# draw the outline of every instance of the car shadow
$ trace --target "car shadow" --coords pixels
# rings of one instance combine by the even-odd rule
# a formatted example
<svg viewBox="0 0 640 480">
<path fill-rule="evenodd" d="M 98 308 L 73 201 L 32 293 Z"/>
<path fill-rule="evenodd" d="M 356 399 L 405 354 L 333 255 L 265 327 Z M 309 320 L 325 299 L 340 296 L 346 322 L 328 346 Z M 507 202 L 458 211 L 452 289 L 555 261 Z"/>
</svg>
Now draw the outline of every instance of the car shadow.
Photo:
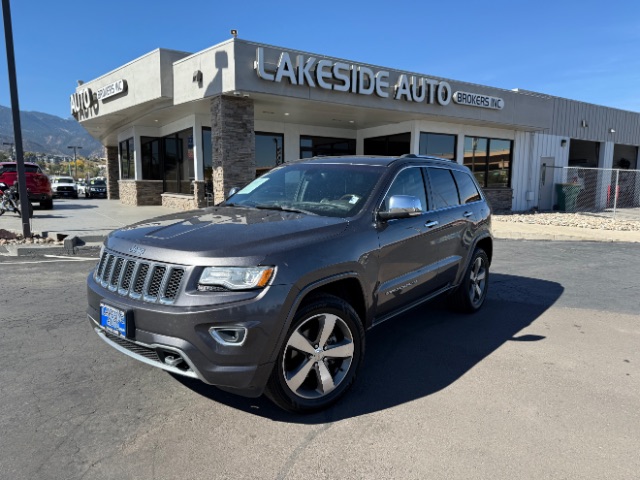
<svg viewBox="0 0 640 480">
<path fill-rule="evenodd" d="M 560 284 L 548 281 L 510 275 L 492 274 L 488 298 L 481 311 L 472 315 L 451 313 L 444 300 L 436 300 L 395 318 L 368 332 L 364 365 L 352 389 L 335 405 L 325 411 L 309 415 L 292 414 L 281 410 L 264 397 L 253 399 L 236 396 L 187 377 L 173 376 L 181 383 L 200 395 L 228 406 L 277 421 L 307 424 L 319 424 L 356 417 L 390 408 L 428 396 L 448 387 L 488 356 L 507 342 L 535 342 L 545 340 L 543 336 L 529 334 L 517 335 L 520 331 L 534 322 L 557 301 L 565 289 Z"/>
</svg>

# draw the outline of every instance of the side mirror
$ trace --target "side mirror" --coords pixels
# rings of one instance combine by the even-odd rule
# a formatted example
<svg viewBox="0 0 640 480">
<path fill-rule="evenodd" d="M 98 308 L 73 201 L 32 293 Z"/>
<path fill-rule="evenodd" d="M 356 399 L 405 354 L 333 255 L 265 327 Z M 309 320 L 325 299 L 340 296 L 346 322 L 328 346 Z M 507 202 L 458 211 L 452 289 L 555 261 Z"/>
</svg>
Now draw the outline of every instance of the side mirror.
<svg viewBox="0 0 640 480">
<path fill-rule="evenodd" d="M 234 195 L 241 190 L 240 189 L 239 187 L 232 187 L 229 191 L 227 196 L 226 199 L 227 199 Z"/>
<path fill-rule="evenodd" d="M 387 210 L 378 212 L 378 218 L 382 220 L 387 220 L 417 216 L 422 214 L 422 207 L 421 202 L 417 197 L 406 195 L 393 195 L 388 200 L 388 206 Z"/>
</svg>

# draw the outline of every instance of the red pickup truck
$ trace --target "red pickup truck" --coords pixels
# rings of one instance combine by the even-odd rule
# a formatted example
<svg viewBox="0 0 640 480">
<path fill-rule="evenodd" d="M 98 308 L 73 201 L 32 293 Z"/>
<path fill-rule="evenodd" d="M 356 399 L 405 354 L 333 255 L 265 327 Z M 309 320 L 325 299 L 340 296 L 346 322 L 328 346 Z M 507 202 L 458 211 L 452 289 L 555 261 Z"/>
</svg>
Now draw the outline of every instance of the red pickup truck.
<svg viewBox="0 0 640 480">
<path fill-rule="evenodd" d="M 49 179 L 42 171 L 38 164 L 25 162 L 26 179 L 26 183 L 29 200 L 33 203 L 35 202 L 39 203 L 41 209 L 49 210 L 53 208 L 53 196 Z M 0 182 L 10 186 L 14 184 L 17 180 L 17 162 L 0 162 Z"/>
</svg>

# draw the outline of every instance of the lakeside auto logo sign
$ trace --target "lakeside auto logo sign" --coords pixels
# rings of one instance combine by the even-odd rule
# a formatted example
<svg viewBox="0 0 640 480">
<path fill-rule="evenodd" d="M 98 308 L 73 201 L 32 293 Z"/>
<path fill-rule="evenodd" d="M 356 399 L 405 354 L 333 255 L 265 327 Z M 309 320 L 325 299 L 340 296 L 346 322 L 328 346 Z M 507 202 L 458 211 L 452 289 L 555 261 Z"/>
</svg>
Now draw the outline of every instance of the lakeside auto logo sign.
<svg viewBox="0 0 640 480">
<path fill-rule="evenodd" d="M 98 101 L 107 99 L 127 91 L 127 81 L 122 79 L 100 88 L 95 94 L 90 88 L 83 89 L 75 93 L 70 96 L 70 102 L 71 114 L 76 118 L 81 114 L 86 114 L 93 108 L 97 114 Z"/>
<path fill-rule="evenodd" d="M 371 95 L 375 93 L 378 97 L 432 104 L 436 103 L 442 106 L 448 105 L 453 100 L 457 104 L 468 106 L 501 110 L 504 106 L 504 99 L 466 92 L 453 92 L 449 83 L 424 77 L 402 73 L 393 87 L 389 83 L 390 72 L 383 70 L 375 71 L 367 66 L 334 61 L 299 54 L 295 56 L 295 65 L 290 54 L 285 51 L 281 52 L 275 68 L 265 62 L 264 48 L 258 46 L 254 66 L 259 79 L 279 83 L 286 79 L 290 84 L 357 94 L 362 95 Z"/>
</svg>

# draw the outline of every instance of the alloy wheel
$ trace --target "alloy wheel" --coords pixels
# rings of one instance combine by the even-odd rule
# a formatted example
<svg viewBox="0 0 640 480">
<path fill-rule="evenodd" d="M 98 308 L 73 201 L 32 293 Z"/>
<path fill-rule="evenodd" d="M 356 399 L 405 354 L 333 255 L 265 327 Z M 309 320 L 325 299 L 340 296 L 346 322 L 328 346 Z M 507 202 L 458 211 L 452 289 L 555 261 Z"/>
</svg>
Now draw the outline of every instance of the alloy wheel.
<svg viewBox="0 0 640 480">
<path fill-rule="evenodd" d="M 296 330 L 292 332 L 285 347 L 282 364 L 282 371 L 285 382 L 288 387 L 296 396 L 306 399 L 318 399 L 327 396 L 338 387 L 346 377 L 350 369 L 354 355 L 354 346 L 353 335 L 346 322 L 337 315 L 324 313 L 312 316 L 298 326 Z"/>
</svg>

